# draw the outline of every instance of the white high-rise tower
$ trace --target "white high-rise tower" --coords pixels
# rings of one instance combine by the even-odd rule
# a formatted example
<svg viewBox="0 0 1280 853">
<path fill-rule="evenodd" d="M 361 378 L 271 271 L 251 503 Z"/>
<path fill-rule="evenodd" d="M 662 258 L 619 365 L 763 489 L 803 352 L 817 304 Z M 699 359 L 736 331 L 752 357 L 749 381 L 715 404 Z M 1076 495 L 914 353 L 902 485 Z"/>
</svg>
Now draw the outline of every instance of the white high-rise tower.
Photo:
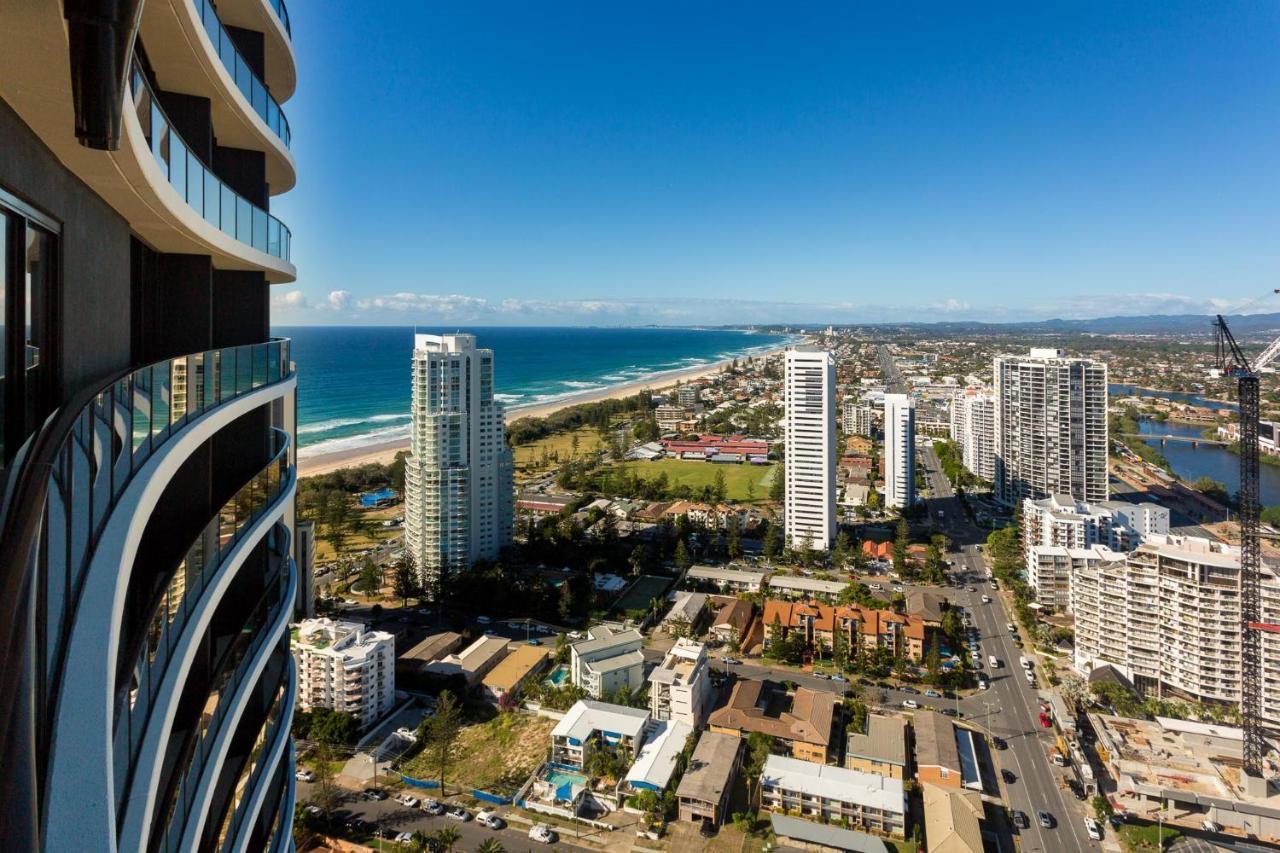
<svg viewBox="0 0 1280 853">
<path fill-rule="evenodd" d="M 915 401 L 911 396 L 904 394 L 884 394 L 885 505 L 889 507 L 901 509 L 912 507 L 915 499 L 914 461 L 914 427 Z"/>
<path fill-rule="evenodd" d="M 474 335 L 458 334 L 439 336 L 416 333 L 412 364 L 411 454 L 406 461 L 406 509 L 405 542 L 429 595 L 436 594 L 442 577 L 469 569 L 476 560 L 493 560 L 513 538 L 512 455 L 505 442 L 504 406 L 494 399 L 494 361 L 492 349 L 477 349 Z"/>
<path fill-rule="evenodd" d="M 810 548 L 827 550 L 836 534 L 835 505 L 836 498 L 835 479 L 835 364 L 832 354 L 816 346 L 796 346 L 787 349 L 785 361 L 785 505 L 784 520 L 788 543 L 793 549 Z"/>
<path fill-rule="evenodd" d="M 1093 504 L 1109 499 L 1108 469 L 1107 365 L 1100 361 L 1069 357 L 1062 350 L 1033 348 L 1027 356 L 1003 355 L 994 358 L 995 436 L 995 497 L 1006 504 L 1015 504 L 1026 498 L 1038 500 L 1058 493 Z"/>
</svg>

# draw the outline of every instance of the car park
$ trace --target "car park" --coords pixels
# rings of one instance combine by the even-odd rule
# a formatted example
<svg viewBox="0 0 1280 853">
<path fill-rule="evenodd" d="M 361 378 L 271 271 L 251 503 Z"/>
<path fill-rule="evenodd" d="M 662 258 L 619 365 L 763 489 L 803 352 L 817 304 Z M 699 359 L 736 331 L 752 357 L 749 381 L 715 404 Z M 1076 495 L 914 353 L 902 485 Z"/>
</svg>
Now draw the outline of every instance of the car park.
<svg viewBox="0 0 1280 853">
<path fill-rule="evenodd" d="M 413 796 L 408 794 L 404 794 L 397 798 L 397 800 L 404 805 L 410 808 L 416 808 L 419 804 L 419 800 Z"/>
<path fill-rule="evenodd" d="M 475 818 L 477 822 L 493 830 L 500 830 L 505 827 L 505 823 L 494 810 L 484 809 L 477 813 Z"/>
<path fill-rule="evenodd" d="M 445 811 L 445 806 L 438 801 L 430 798 L 423 801 L 421 805 L 422 810 L 428 814 L 435 816 L 443 815 Z"/>
<path fill-rule="evenodd" d="M 906 699 L 901 702 L 901 707 L 909 709 L 919 709 L 919 703 L 914 700 Z"/>
</svg>

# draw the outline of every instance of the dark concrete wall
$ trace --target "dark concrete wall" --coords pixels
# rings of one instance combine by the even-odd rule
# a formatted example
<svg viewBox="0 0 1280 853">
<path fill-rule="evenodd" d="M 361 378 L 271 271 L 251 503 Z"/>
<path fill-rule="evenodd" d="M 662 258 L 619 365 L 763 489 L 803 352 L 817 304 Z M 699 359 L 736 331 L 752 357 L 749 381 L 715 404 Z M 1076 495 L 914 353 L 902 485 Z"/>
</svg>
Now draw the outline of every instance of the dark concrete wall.
<svg viewBox="0 0 1280 853">
<path fill-rule="evenodd" d="M 135 363 L 146 364 L 212 347 L 212 264 L 210 256 L 155 253 L 135 239 L 133 272 L 134 276 L 133 303 Z"/>
<path fill-rule="evenodd" d="M 269 199 L 266 180 L 265 153 L 244 149 L 220 147 L 214 144 L 211 166 L 215 174 L 234 190 L 254 205 L 264 210 L 269 210 Z"/>
<path fill-rule="evenodd" d="M 260 79 L 265 81 L 265 37 L 263 33 L 231 26 L 225 26 L 226 31 L 248 65 Z"/>
<path fill-rule="evenodd" d="M 61 223 L 62 290 L 57 311 L 61 353 L 55 393 L 59 400 L 130 366 L 131 350 L 130 302 L 130 230 L 124 219 L 62 165 L 7 104 L 0 100 L 0 185 Z"/>
<path fill-rule="evenodd" d="M 215 270 L 213 276 L 213 345 L 218 347 L 251 344 L 266 341 L 269 335 L 269 291 L 264 275 L 259 272 Z"/>
<path fill-rule="evenodd" d="M 163 91 L 156 88 L 156 96 L 162 109 L 179 135 L 191 151 L 196 154 L 204 164 L 211 164 L 214 144 L 210 101 L 205 98 Z"/>
</svg>

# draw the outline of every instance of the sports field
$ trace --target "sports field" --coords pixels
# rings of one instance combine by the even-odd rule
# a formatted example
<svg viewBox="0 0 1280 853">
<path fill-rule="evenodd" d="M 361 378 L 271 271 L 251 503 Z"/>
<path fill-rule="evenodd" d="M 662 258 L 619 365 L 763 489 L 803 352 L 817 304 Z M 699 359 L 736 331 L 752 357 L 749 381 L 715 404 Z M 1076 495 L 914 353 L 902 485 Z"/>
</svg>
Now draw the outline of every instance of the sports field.
<svg viewBox="0 0 1280 853">
<path fill-rule="evenodd" d="M 696 491 L 714 484 L 717 471 L 724 473 L 727 499 L 740 502 L 761 501 L 767 499 L 777 465 L 722 464 L 700 461 L 688 461 L 676 459 L 661 459 L 653 461 L 622 462 L 620 466 L 645 479 L 655 479 L 665 472 L 670 486 L 687 485 Z"/>
</svg>

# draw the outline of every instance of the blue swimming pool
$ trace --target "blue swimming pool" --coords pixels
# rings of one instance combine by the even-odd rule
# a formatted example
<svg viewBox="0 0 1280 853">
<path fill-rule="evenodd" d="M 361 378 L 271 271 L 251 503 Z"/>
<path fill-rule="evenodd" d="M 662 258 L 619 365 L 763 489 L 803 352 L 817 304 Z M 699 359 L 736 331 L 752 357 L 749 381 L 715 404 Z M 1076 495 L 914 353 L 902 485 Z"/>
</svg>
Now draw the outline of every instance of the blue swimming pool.
<svg viewBox="0 0 1280 853">
<path fill-rule="evenodd" d="M 560 769 L 548 769 L 545 779 L 556 787 L 556 799 L 567 802 L 572 800 L 572 789 L 574 785 L 587 786 L 589 779 L 583 775 Z"/>
<path fill-rule="evenodd" d="M 569 679 L 569 670 L 566 664 L 560 664 L 550 672 L 544 681 L 551 686 L 558 688 L 564 685 Z"/>
</svg>

